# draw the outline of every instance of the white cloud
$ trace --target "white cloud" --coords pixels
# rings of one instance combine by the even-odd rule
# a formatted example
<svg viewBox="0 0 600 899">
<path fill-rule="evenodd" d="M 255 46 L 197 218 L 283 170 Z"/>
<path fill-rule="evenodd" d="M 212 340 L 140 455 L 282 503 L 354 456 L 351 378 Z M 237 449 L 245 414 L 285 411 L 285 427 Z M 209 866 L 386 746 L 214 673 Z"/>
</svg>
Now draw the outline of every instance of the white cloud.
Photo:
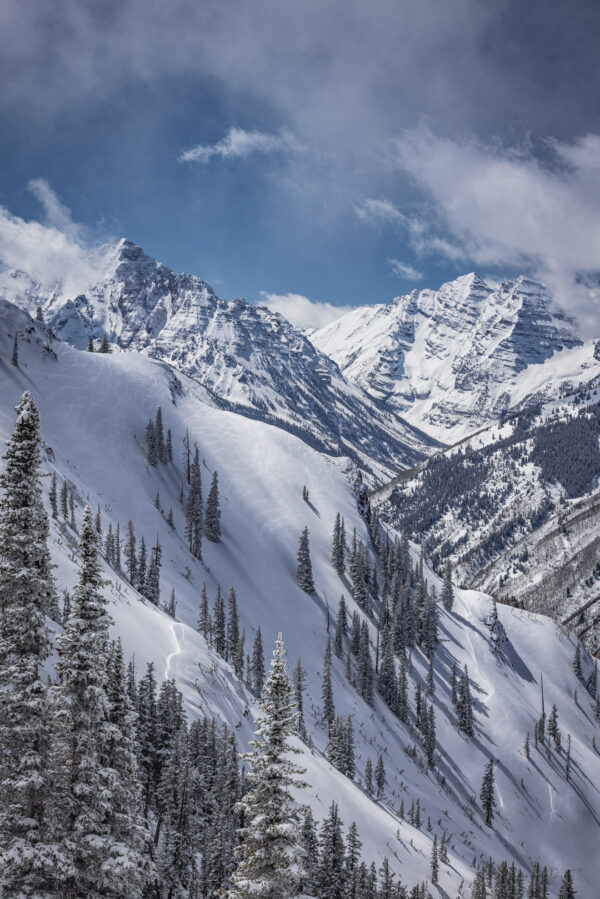
<svg viewBox="0 0 600 899">
<path fill-rule="evenodd" d="M 505 266 L 531 272 L 547 283 L 561 304 L 582 313 L 595 295 L 580 283 L 599 269 L 600 263 L 600 167 L 598 163 L 600 136 L 590 135 L 571 144 L 552 142 L 555 153 L 554 165 L 544 164 L 529 152 L 471 141 L 457 142 L 437 136 L 423 126 L 404 132 L 396 144 L 398 166 L 413 177 L 429 196 L 432 207 L 428 227 L 420 239 L 422 252 L 435 250 L 451 259 L 463 258 L 480 266 Z"/>
<path fill-rule="evenodd" d="M 179 162 L 191 162 L 206 164 L 214 157 L 219 157 L 225 159 L 238 159 L 245 158 L 253 153 L 268 154 L 275 152 L 293 152 L 299 150 L 299 145 L 295 138 L 288 132 L 284 131 L 278 134 L 269 134 L 255 130 L 247 131 L 236 126 L 232 126 L 224 138 L 212 145 L 200 145 L 181 152 Z"/>
<path fill-rule="evenodd" d="M 409 280 L 420 280 L 423 278 L 423 274 L 412 265 L 410 263 L 406 263 L 394 258 L 389 258 L 388 261 L 394 274 L 401 278 Z"/>
<path fill-rule="evenodd" d="M 338 306 L 325 302 L 315 302 L 302 295 L 292 293 L 278 294 L 261 291 L 262 304 L 274 312 L 279 312 L 289 320 L 292 324 L 301 329 L 316 329 L 324 326 L 354 308 L 350 306 Z"/>
<path fill-rule="evenodd" d="M 109 268 L 116 251 L 115 244 L 97 244 L 87 238 L 85 229 L 73 222 L 70 212 L 62 203 L 47 182 L 42 179 L 30 181 L 28 187 L 42 205 L 47 223 L 28 221 L 14 215 L 4 207 L 0 207 L 0 266 L 5 270 L 15 270 L 23 273 L 49 292 L 58 287 L 68 296 L 75 296 L 102 278 Z M 0 286 L 2 294 L 9 297 L 21 288 L 21 280 L 3 277 Z"/>
<path fill-rule="evenodd" d="M 390 224 L 395 226 L 404 227 L 408 226 L 408 221 L 406 217 L 392 202 L 387 199 L 366 199 L 360 204 L 355 207 L 355 211 L 358 217 L 363 221 L 368 223 L 383 224 Z"/>
</svg>

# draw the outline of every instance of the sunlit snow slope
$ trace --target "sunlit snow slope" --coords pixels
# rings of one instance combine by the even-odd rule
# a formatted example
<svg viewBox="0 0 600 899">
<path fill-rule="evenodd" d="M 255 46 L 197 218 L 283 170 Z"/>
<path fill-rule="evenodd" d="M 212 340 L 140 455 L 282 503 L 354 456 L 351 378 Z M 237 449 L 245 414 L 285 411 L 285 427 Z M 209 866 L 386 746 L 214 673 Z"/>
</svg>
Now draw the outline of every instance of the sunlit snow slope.
<svg viewBox="0 0 600 899">
<path fill-rule="evenodd" d="M 441 646 L 436 655 L 437 768 L 429 772 L 405 751 L 417 741 L 414 731 L 399 723 L 379 699 L 369 708 L 345 679 L 344 663 L 334 657 L 334 694 L 337 713 L 354 715 L 358 782 L 353 783 L 330 767 L 323 755 L 327 737 L 321 718 L 320 681 L 326 638 L 327 605 L 333 615 L 342 592 L 353 612 L 347 581 L 338 578 L 329 563 L 330 537 L 336 512 L 367 541 L 367 532 L 356 508 L 356 468 L 349 460 L 329 458 L 281 429 L 217 408 L 208 391 L 163 364 L 133 352 L 105 355 L 84 353 L 49 338 L 45 327 L 8 304 L 0 303 L 0 437 L 4 440 L 12 429 L 14 404 L 25 389 L 31 391 L 40 407 L 47 468 L 76 487 L 78 522 L 85 502 L 101 505 L 103 527 L 133 520 L 137 535 L 151 544 L 158 536 L 163 546 L 162 597 L 166 601 L 173 587 L 177 598 L 177 620 L 146 602 L 107 566 L 105 572 L 114 634 L 120 634 L 139 671 L 152 659 L 160 677 L 174 677 L 184 694 L 189 715 L 217 715 L 234 728 L 243 746 L 250 734 L 256 705 L 230 669 L 195 631 L 201 584 L 206 581 L 212 601 L 217 583 L 236 588 L 242 625 L 249 645 L 259 624 L 268 647 L 282 630 L 292 666 L 299 655 L 308 673 L 306 719 L 315 747 L 304 751 L 309 804 L 320 819 L 335 798 L 345 825 L 357 820 L 365 857 L 379 862 L 385 854 L 408 885 L 427 878 L 433 833 L 450 835 L 450 864 L 441 866 L 439 896 L 467 895 L 474 862 L 489 857 L 513 860 L 526 870 L 536 859 L 552 868 L 552 895 L 557 895 L 559 870 L 573 868 L 580 897 L 594 897 L 600 873 L 597 849 L 600 822 L 599 757 L 591 742 L 597 730 L 587 695 L 571 671 L 574 642 L 548 619 L 502 607 L 499 613 L 509 638 L 499 655 L 492 653 L 486 619 L 492 603 L 483 593 L 459 591 L 453 613 L 440 612 Z M 204 543 L 204 562 L 194 561 L 186 549 L 180 503 L 182 439 L 187 428 L 200 449 L 205 490 L 212 471 L 218 468 L 221 491 L 223 538 L 221 544 Z M 523 741 L 540 713 L 540 678 L 542 671 L 547 710 L 556 702 L 564 740 L 572 734 L 572 783 L 564 782 L 564 756 L 533 753 L 531 763 L 523 756 Z M 475 702 L 476 738 L 467 741 L 456 729 L 449 691 L 451 660 L 469 667 Z M 175 464 L 151 469 L 146 465 L 143 436 L 146 423 L 160 405 L 174 438 Z M 62 523 L 52 521 L 52 545 L 58 589 L 72 587 L 77 574 L 76 535 Z M 499 813 L 492 829 L 484 827 L 478 801 L 483 768 L 491 754 L 498 760 L 496 795 Z M 307 524 L 318 595 L 307 596 L 295 584 L 297 537 Z M 383 803 L 369 799 L 360 786 L 366 760 L 383 751 L 388 782 Z M 419 797 L 425 826 L 418 830 L 396 816 L 402 800 L 406 809 Z M 410 691 L 412 705 L 415 678 L 425 679 L 426 661 L 415 651 Z M 177 530 L 172 533 L 154 502 L 158 489 L 164 514 L 172 506 Z M 19 336 L 19 368 L 9 363 L 15 329 Z M 303 484 L 310 490 L 310 505 L 301 499 Z"/>
</svg>

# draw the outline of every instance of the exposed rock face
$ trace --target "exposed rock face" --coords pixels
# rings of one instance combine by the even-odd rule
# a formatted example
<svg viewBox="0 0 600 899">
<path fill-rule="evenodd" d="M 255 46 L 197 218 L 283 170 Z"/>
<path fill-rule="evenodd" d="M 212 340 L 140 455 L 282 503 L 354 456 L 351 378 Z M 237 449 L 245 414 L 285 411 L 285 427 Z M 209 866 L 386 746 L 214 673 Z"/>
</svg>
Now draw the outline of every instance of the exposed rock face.
<svg viewBox="0 0 600 899">
<path fill-rule="evenodd" d="M 580 345 L 574 322 L 551 308 L 551 299 L 543 285 L 524 277 L 503 282 L 492 289 L 474 273 L 445 284 L 438 290 L 415 291 L 395 299 L 391 304 L 360 307 L 312 334 L 313 343 L 336 362 L 347 378 L 387 405 L 442 440 L 457 439 L 491 421 L 511 402 L 511 393 L 519 373 L 550 358 L 555 353 Z"/>
<path fill-rule="evenodd" d="M 383 410 L 361 388 L 346 381 L 335 364 L 282 316 L 239 299 L 229 303 L 217 297 L 211 287 L 198 277 L 175 273 L 126 239 L 117 246 L 113 268 L 107 277 L 81 295 L 69 299 L 58 288 L 51 297 L 40 298 L 32 287 L 15 299 L 32 311 L 41 300 L 47 321 L 60 338 L 84 349 L 90 336 L 98 339 L 106 332 L 110 340 L 123 348 L 142 351 L 167 362 L 209 388 L 222 403 L 297 432 L 309 442 L 329 452 L 351 456 L 364 470 L 377 477 L 385 477 L 421 459 L 436 443 L 403 421 L 394 410 Z"/>
</svg>

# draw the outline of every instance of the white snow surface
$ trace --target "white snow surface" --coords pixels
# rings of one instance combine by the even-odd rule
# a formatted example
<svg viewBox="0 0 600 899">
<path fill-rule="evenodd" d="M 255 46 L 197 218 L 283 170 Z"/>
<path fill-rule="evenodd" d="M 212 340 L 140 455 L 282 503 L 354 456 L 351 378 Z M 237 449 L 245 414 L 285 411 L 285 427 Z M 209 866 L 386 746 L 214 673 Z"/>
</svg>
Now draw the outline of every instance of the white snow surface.
<svg viewBox="0 0 600 899">
<path fill-rule="evenodd" d="M 329 563 L 330 537 L 336 512 L 366 541 L 366 528 L 357 512 L 354 489 L 357 468 L 348 460 L 326 457 L 284 430 L 217 408 L 208 391 L 163 364 L 138 353 L 88 354 L 49 338 L 46 328 L 9 304 L 0 302 L 0 439 L 5 440 L 14 426 L 14 406 L 24 390 L 30 390 L 39 406 L 47 451 L 45 468 L 76 487 L 78 522 L 85 502 L 101 506 L 103 527 L 133 520 L 137 534 L 150 543 L 159 537 L 163 547 L 162 598 L 176 590 L 177 620 L 147 603 L 108 566 L 104 566 L 114 635 L 121 635 L 127 656 L 134 654 L 139 674 L 153 660 L 159 677 L 173 677 L 182 691 L 189 715 L 215 715 L 234 729 L 243 748 L 250 737 L 257 706 L 229 668 L 195 630 L 202 581 L 206 581 L 212 603 L 216 585 L 235 586 L 248 648 L 260 624 L 268 651 L 282 630 L 291 667 L 299 655 L 308 673 L 305 715 L 315 748 L 302 748 L 309 786 L 305 799 L 321 819 L 334 799 L 346 826 L 357 820 L 365 858 L 379 863 L 385 854 L 408 885 L 427 878 L 433 833 L 450 835 L 450 863 L 442 866 L 436 896 L 467 896 L 475 859 L 513 860 L 526 870 L 536 859 L 551 868 L 551 896 L 556 896 L 563 869 L 572 868 L 580 899 L 594 899 L 600 879 L 598 755 L 591 742 L 597 732 L 588 695 L 571 671 L 574 640 L 549 619 L 500 605 L 497 609 L 508 639 L 500 654 L 492 653 L 486 620 L 492 603 L 485 593 L 457 590 L 454 612 L 440 611 L 441 646 L 435 658 L 438 771 L 445 783 L 405 753 L 417 738 L 389 712 L 378 697 L 371 709 L 345 680 L 344 663 L 334 657 L 333 682 L 336 712 L 355 716 L 357 780 L 354 784 L 330 766 L 323 754 L 327 738 L 320 717 L 321 672 L 326 639 L 326 608 L 334 615 L 342 592 L 353 611 L 347 581 L 339 579 Z M 212 470 L 219 469 L 223 536 L 221 544 L 204 543 L 204 563 L 192 559 L 182 538 L 183 518 L 179 503 L 182 442 L 186 427 L 201 451 L 205 494 Z M 547 713 L 556 702 L 565 745 L 567 732 L 572 736 L 572 783 L 564 782 L 564 756 L 533 751 L 528 763 L 521 747 L 540 713 L 540 678 L 543 673 Z M 457 731 L 450 702 L 449 674 L 453 659 L 469 666 L 475 705 L 476 737 L 468 741 Z M 174 437 L 175 465 L 147 468 L 144 452 L 144 427 L 159 405 Z M 58 589 L 72 588 L 77 576 L 77 539 L 61 522 L 52 521 L 51 541 Z M 483 769 L 491 754 L 498 760 L 496 774 L 498 813 L 492 829 L 484 827 L 478 801 Z M 306 524 L 309 529 L 317 595 L 307 596 L 295 584 L 297 537 Z M 383 751 L 388 782 L 384 802 L 370 800 L 359 784 L 367 757 L 374 761 Z M 397 816 L 401 800 L 406 810 L 419 797 L 425 826 L 419 831 Z M 412 705 L 415 677 L 425 680 L 427 665 L 420 652 L 414 652 L 410 694 Z M 173 507 L 177 532 L 172 533 L 153 503 L 158 489 L 164 514 Z M 19 335 L 19 369 L 9 364 L 15 329 Z M 302 485 L 309 486 L 310 505 L 302 500 Z M 592 663 L 583 655 L 586 673 Z"/>
<path fill-rule="evenodd" d="M 554 398 L 565 381 L 586 382 L 600 374 L 600 362 L 594 355 L 594 341 L 582 344 L 574 321 L 555 309 L 544 286 L 523 276 L 491 287 L 473 272 L 442 285 L 439 290 L 415 290 L 386 304 L 362 306 L 309 335 L 314 345 L 335 361 L 348 379 L 422 429 L 442 442 L 453 443 L 497 419 L 502 411 L 529 400 Z"/>
</svg>

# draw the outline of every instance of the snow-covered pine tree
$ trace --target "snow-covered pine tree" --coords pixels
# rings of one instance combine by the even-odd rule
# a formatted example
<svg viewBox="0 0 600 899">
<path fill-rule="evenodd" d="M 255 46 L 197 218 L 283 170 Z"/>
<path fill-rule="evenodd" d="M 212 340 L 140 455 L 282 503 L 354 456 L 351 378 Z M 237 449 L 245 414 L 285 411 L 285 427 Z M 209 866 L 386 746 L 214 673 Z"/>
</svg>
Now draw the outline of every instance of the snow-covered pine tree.
<svg viewBox="0 0 600 899">
<path fill-rule="evenodd" d="M 196 446 L 193 460 L 190 471 L 190 485 L 185 509 L 186 521 L 185 533 L 190 552 L 198 559 L 202 559 L 202 527 L 203 523 L 202 500 L 202 486 L 198 447 Z"/>
<path fill-rule="evenodd" d="M 363 618 L 360 629 L 360 639 L 358 657 L 357 687 L 361 695 L 366 702 L 372 705 L 374 696 L 374 674 L 369 642 L 369 632 L 366 620 Z"/>
<path fill-rule="evenodd" d="M 149 601 L 158 606 L 160 603 L 160 572 L 162 561 L 162 549 L 158 539 L 156 543 L 152 548 L 150 552 L 150 558 L 144 588 L 144 595 Z"/>
<path fill-rule="evenodd" d="M 14 367 L 18 367 L 19 365 L 18 339 L 18 335 L 16 331 L 15 331 L 11 356 L 11 363 Z"/>
<path fill-rule="evenodd" d="M 345 868 L 345 848 L 342 833 L 342 825 L 337 804 L 332 802 L 328 816 L 323 822 L 321 829 L 319 841 L 319 862 L 317 879 L 318 887 L 316 893 L 320 899 L 343 899 L 345 892 L 346 873 Z"/>
<path fill-rule="evenodd" d="M 262 693 L 260 702 L 261 710 L 250 751 L 244 757 L 249 766 L 247 777 L 248 790 L 239 804 L 244 815 L 244 826 L 240 831 L 241 842 L 237 852 L 238 864 L 231 878 L 231 885 L 224 895 L 229 899 L 248 899 L 253 896 L 262 899 L 286 899 L 294 893 L 293 873 L 300 856 L 300 810 L 290 791 L 306 786 L 300 776 L 305 772 L 289 759 L 289 753 L 295 751 L 289 742 L 295 731 L 297 715 L 293 701 L 292 688 L 286 671 L 285 650 L 281 634 L 278 635 L 269 674 Z"/>
<path fill-rule="evenodd" d="M 213 644 L 217 652 L 223 657 L 225 657 L 226 647 L 226 620 L 224 600 L 222 596 L 220 583 L 218 583 L 213 612 Z"/>
<path fill-rule="evenodd" d="M 145 675 L 140 681 L 138 689 L 137 717 L 137 732 L 144 812 L 144 816 L 147 820 L 149 812 L 152 807 L 157 783 L 158 770 L 157 749 L 157 722 L 156 683 L 153 663 L 148 663 Z"/>
<path fill-rule="evenodd" d="M 52 517 L 57 519 L 58 513 L 58 503 L 57 482 L 56 473 L 53 471 L 49 493 L 49 499 L 51 507 Z"/>
<path fill-rule="evenodd" d="M 90 335 L 88 339 L 88 342 L 86 348 L 87 352 L 94 352 L 94 341 L 92 336 Z"/>
<path fill-rule="evenodd" d="M 324 660 L 322 686 L 323 716 L 324 721 L 330 728 L 335 717 L 335 709 L 332 684 L 331 673 L 332 656 L 330 639 L 328 637 Z"/>
<path fill-rule="evenodd" d="M 42 443 L 39 414 L 31 395 L 25 392 L 16 408 L 16 422 L 4 456 L 5 468 L 0 478 L 3 495 L 0 504 L 0 610 L 2 625 L 0 632 L 0 894 L 8 896 L 44 895 L 47 884 L 44 869 L 51 852 L 47 800 L 48 700 L 42 666 L 50 651 L 49 635 L 45 623 L 45 614 L 55 593 L 47 544 L 49 525 L 43 501 L 40 473 Z"/>
<path fill-rule="evenodd" d="M 84 510 L 80 544 L 81 564 L 78 582 L 73 592 L 73 608 L 64 633 L 57 638 L 60 659 L 57 665 L 60 681 L 55 690 L 52 771 L 55 787 L 52 812 L 54 832 L 65 848 L 73 868 L 62 884 L 62 896 L 78 895 L 95 896 L 104 887 L 111 896 L 102 864 L 114 846 L 109 824 L 114 795 L 104 753 L 110 736 L 106 675 L 109 620 L 102 591 L 98 538 L 89 504 Z M 55 875 L 60 881 L 61 872 L 56 870 Z"/>
<path fill-rule="evenodd" d="M 121 572 L 121 546 L 120 529 L 120 525 L 121 524 L 117 523 L 114 540 L 114 558 L 113 563 L 115 568 L 117 572 Z"/>
<path fill-rule="evenodd" d="M 381 799 L 383 797 L 386 781 L 385 769 L 382 755 L 380 752 L 375 766 L 374 775 L 375 783 L 377 790 L 377 799 Z"/>
<path fill-rule="evenodd" d="M 61 515 L 65 522 L 69 521 L 68 520 L 68 488 L 66 480 L 64 480 L 61 486 L 60 497 Z"/>
<path fill-rule="evenodd" d="M 432 846 L 430 863 L 431 875 L 431 882 L 433 885 L 437 885 L 439 881 L 439 852 L 438 847 L 437 834 L 434 834 Z"/>
<path fill-rule="evenodd" d="M 135 587 L 137 580 L 137 564 L 136 541 L 133 524 L 130 520 L 127 527 L 127 531 L 124 548 L 124 553 L 126 564 L 126 574 L 131 585 Z"/>
<path fill-rule="evenodd" d="M 488 895 L 487 891 L 485 866 L 481 865 L 477 868 L 471 888 L 471 899 L 488 899 Z"/>
<path fill-rule="evenodd" d="M 135 588 L 143 595 L 145 595 L 147 568 L 147 551 L 144 537 L 142 535 L 140 542 L 140 546 L 139 553 L 136 564 L 136 579 Z"/>
<path fill-rule="evenodd" d="M 467 666 L 465 665 L 464 671 L 459 681 L 457 701 L 458 726 L 466 735 L 470 737 L 474 736 L 474 727 L 472 705 L 472 701 Z"/>
<path fill-rule="evenodd" d="M 347 624 L 347 612 L 345 599 L 343 595 L 342 595 L 339 602 L 336 620 L 336 627 L 334 643 L 334 652 L 338 658 L 343 658 L 343 647 L 344 639 L 347 635 L 348 631 Z"/>
<path fill-rule="evenodd" d="M 154 426 L 154 429 L 158 461 L 164 464 L 167 462 L 167 456 L 164 435 L 162 412 L 160 405 L 157 409 Z"/>
<path fill-rule="evenodd" d="M 301 738 L 306 740 L 307 736 L 306 727 L 304 717 L 304 691 L 306 679 L 306 672 L 302 666 L 301 659 L 298 658 L 292 673 L 292 684 L 294 692 L 294 699 L 298 715 L 298 732 Z"/>
<path fill-rule="evenodd" d="M 151 418 L 146 425 L 146 451 L 148 464 L 154 467 L 158 464 L 158 449 L 156 439 L 155 426 Z"/>
<path fill-rule="evenodd" d="M 559 891 L 558 899 L 575 899 L 576 891 L 574 887 L 573 879 L 571 871 L 567 869 L 564 874 Z"/>
<path fill-rule="evenodd" d="M 265 675 L 265 669 L 264 652 L 260 625 L 257 630 L 253 645 L 251 668 L 252 682 L 253 690 L 256 696 L 261 696 L 263 688 Z"/>
<path fill-rule="evenodd" d="M 581 664 L 581 660 L 580 645 L 579 641 L 577 641 L 572 665 L 573 671 L 579 680 L 583 680 L 583 676 Z"/>
<path fill-rule="evenodd" d="M 136 715 L 128 691 L 126 672 L 121 643 L 119 638 L 110 653 L 107 675 L 108 722 L 107 742 L 105 748 L 105 763 L 110 770 L 109 785 L 112 793 L 109 814 L 109 827 L 111 838 L 103 865 L 103 870 L 110 895 L 119 896 L 125 888 L 129 897 L 141 897 L 154 874 L 148 850 L 149 834 L 142 815 L 142 796 L 135 735 Z"/>
<path fill-rule="evenodd" d="M 69 525 L 73 531 L 77 530 L 75 518 L 74 503 L 74 492 L 72 489 L 69 494 Z"/>
<path fill-rule="evenodd" d="M 239 639 L 239 621 L 235 589 L 232 586 L 229 591 L 228 602 L 228 610 L 226 630 L 225 659 L 233 662 Z"/>
<path fill-rule="evenodd" d="M 442 586 L 441 600 L 443 607 L 448 611 L 452 611 L 454 600 L 454 591 L 452 583 L 452 567 L 449 559 L 445 567 L 444 571 L 443 588 Z"/>
<path fill-rule="evenodd" d="M 485 768 L 480 793 L 480 798 L 485 818 L 485 824 L 491 828 L 494 816 L 494 810 L 496 806 L 495 793 L 494 768 L 494 761 L 491 757 Z"/>
<path fill-rule="evenodd" d="M 104 332 L 101 341 L 100 346 L 98 350 L 99 353 L 108 354 L 112 352 L 108 339 L 106 332 Z"/>
<path fill-rule="evenodd" d="M 204 527 L 207 539 L 213 542 L 220 542 L 221 534 L 221 527 L 220 523 L 221 513 L 219 501 L 218 474 L 215 469 L 212 476 L 211 486 L 207 498 Z"/>
<path fill-rule="evenodd" d="M 310 554 L 308 528 L 306 526 L 301 533 L 297 555 L 297 583 L 300 588 L 309 594 L 313 594 L 315 590 Z"/>
<path fill-rule="evenodd" d="M 165 446 L 166 454 L 166 460 L 169 464 L 173 462 L 173 454 L 172 437 L 171 428 L 167 429 Z"/>
<path fill-rule="evenodd" d="M 373 792 L 373 772 L 371 759 L 367 758 L 365 765 L 364 774 L 365 789 L 370 796 Z"/>
<path fill-rule="evenodd" d="M 203 635 L 206 640 L 208 640 L 212 627 L 207 595 L 206 584 L 204 581 L 203 583 L 201 595 L 197 631 Z"/>
</svg>

